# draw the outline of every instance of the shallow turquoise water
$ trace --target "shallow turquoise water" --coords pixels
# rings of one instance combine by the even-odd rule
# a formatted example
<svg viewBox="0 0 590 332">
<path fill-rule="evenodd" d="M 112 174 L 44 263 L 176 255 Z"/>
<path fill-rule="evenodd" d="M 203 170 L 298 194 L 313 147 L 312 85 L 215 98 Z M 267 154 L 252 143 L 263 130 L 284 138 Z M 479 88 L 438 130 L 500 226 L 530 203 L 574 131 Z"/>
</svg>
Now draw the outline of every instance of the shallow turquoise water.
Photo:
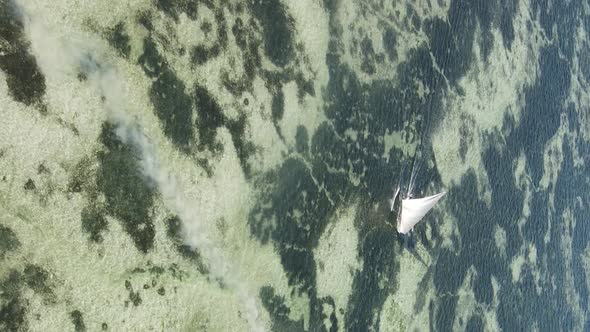
<svg viewBox="0 0 590 332">
<path fill-rule="evenodd" d="M 585 217 L 588 198 L 588 105 L 590 8 L 583 0 L 557 5 L 542 1 L 297 1 L 104 1 L 97 4 L 71 0 L 51 1 L 0 1 L 0 94 L 2 121 L 0 132 L 0 330 L 44 330 L 331 331 L 464 330 L 588 330 L 589 225 Z M 388 200 L 398 182 L 407 183 L 413 169 L 416 173 L 415 196 L 447 191 L 447 195 L 409 236 L 398 235 Z"/>
</svg>

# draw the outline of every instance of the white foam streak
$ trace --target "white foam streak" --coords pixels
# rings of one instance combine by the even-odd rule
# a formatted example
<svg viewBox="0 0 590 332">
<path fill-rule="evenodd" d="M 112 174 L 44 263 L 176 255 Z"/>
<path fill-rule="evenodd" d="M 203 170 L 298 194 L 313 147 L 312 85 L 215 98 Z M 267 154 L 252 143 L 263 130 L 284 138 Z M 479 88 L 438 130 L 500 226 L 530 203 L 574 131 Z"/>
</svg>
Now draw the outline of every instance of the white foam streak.
<svg viewBox="0 0 590 332">
<path fill-rule="evenodd" d="M 264 331 L 263 327 L 258 321 L 259 314 L 255 299 L 250 295 L 246 284 L 241 282 L 237 272 L 233 269 L 223 251 L 212 241 L 206 236 L 205 227 L 199 219 L 200 213 L 195 206 L 187 203 L 181 190 L 178 189 L 175 178 L 163 169 L 158 163 L 154 147 L 149 141 L 147 137 L 128 121 L 124 118 L 126 114 L 116 114 L 115 117 L 121 120 L 116 132 L 123 142 L 135 146 L 141 153 L 141 165 L 143 174 L 157 186 L 167 207 L 175 213 L 183 221 L 185 237 L 190 246 L 198 248 L 203 257 L 207 259 L 211 275 L 222 280 L 229 287 L 236 290 L 246 309 L 248 323 L 254 331 Z"/>
<path fill-rule="evenodd" d="M 186 199 L 175 178 L 158 160 L 156 148 L 142 131 L 139 125 L 125 110 L 127 106 L 123 81 L 112 67 L 104 62 L 96 61 L 90 54 L 97 54 L 99 48 L 87 41 L 83 43 L 63 40 L 55 36 L 35 17 L 30 15 L 21 7 L 26 28 L 35 54 L 42 70 L 45 74 L 71 75 L 81 68 L 85 71 L 89 82 L 103 98 L 108 120 L 116 125 L 116 134 L 125 143 L 133 146 L 140 152 L 140 164 L 142 172 L 146 179 L 159 190 L 166 206 L 181 219 L 185 242 L 193 248 L 197 248 L 208 264 L 210 274 L 216 279 L 222 280 L 225 285 L 236 291 L 240 300 L 246 309 L 248 323 L 253 331 L 265 331 L 263 324 L 258 320 L 259 314 L 255 298 L 251 296 L 246 283 L 239 276 L 220 247 L 207 236 L 206 227 L 201 218 L 199 208 Z"/>
</svg>

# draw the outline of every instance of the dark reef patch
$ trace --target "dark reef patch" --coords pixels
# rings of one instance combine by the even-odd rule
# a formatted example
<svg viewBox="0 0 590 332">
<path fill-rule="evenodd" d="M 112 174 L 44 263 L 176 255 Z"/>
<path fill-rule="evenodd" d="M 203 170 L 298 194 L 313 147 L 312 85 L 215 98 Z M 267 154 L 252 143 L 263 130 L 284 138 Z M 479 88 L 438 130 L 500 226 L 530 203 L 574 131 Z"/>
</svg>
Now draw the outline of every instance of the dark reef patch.
<svg viewBox="0 0 590 332">
<path fill-rule="evenodd" d="M 452 82 L 456 81 L 466 70 L 473 57 L 471 51 L 472 43 L 467 43 L 463 40 L 463 44 L 459 44 L 454 37 L 453 33 L 453 29 L 447 21 L 436 18 L 425 22 L 425 29 L 430 38 L 430 47 L 436 61 L 443 74 Z M 472 38 L 466 39 L 472 41 Z M 474 35 L 471 31 L 470 35 Z"/>
<path fill-rule="evenodd" d="M 220 52 L 219 47 L 217 45 L 210 48 L 202 45 L 198 45 L 191 49 L 191 61 L 196 65 L 201 65 L 208 61 L 209 58 L 218 56 Z"/>
<path fill-rule="evenodd" d="M 247 36 L 248 32 L 246 28 L 244 27 L 244 23 L 240 17 L 237 17 L 234 22 L 234 23 L 232 27 L 232 33 L 234 36 L 237 46 L 243 51 L 247 50 L 248 43 Z"/>
<path fill-rule="evenodd" d="M 307 129 L 304 126 L 300 125 L 297 128 L 295 138 L 296 142 L 295 147 L 296 151 L 302 154 L 307 154 L 309 151 L 309 137 Z"/>
<path fill-rule="evenodd" d="M 513 1 L 506 0 L 508 1 L 500 2 L 501 12 L 498 25 L 501 33 L 504 47 L 510 50 L 515 37 L 514 26 L 513 21 L 514 15 L 517 11 L 519 0 Z"/>
<path fill-rule="evenodd" d="M 191 248 L 189 245 L 184 244 L 183 240 L 181 236 L 181 226 L 182 226 L 180 218 L 176 216 L 171 217 L 166 220 L 167 230 L 167 234 L 174 244 L 177 250 L 184 258 L 189 260 L 197 265 L 197 268 L 201 274 L 207 274 L 208 270 L 203 261 L 200 252 L 196 249 Z"/>
<path fill-rule="evenodd" d="M 125 306 L 128 306 L 129 303 L 131 303 L 135 306 L 139 306 L 142 302 L 142 300 L 139 291 L 134 291 L 131 283 L 129 280 L 125 280 L 125 288 L 129 293 L 128 301 L 125 301 Z"/>
<path fill-rule="evenodd" d="M 49 285 L 49 272 L 39 266 L 32 264 L 27 264 L 24 269 L 23 273 L 24 281 L 27 285 L 30 288 L 36 293 L 43 296 L 46 300 L 52 300 L 54 296 L 52 289 Z"/>
<path fill-rule="evenodd" d="M 254 145 L 246 140 L 245 133 L 247 126 L 246 116 L 242 113 L 235 119 L 228 119 L 219 104 L 207 89 L 199 85 L 194 86 L 192 93 L 186 93 L 184 83 L 179 79 L 168 65 L 166 60 L 158 51 L 156 43 L 152 38 L 145 38 L 144 43 L 144 51 L 138 60 L 146 75 L 155 80 L 150 89 L 150 98 L 155 107 L 157 116 L 161 120 L 165 134 L 178 148 L 187 153 L 208 151 L 215 155 L 223 152 L 223 146 L 217 138 L 217 132 L 219 128 L 225 127 L 229 130 L 243 170 L 248 178 L 251 172 L 248 157 L 256 151 Z M 222 81 L 228 90 L 236 95 L 251 87 L 251 83 L 257 69 L 253 67 L 251 73 L 247 71 L 246 76 L 236 81 L 232 80 L 227 72 L 221 71 Z M 216 44 L 219 49 L 227 48 L 228 38 L 225 21 L 222 8 L 215 11 L 218 24 L 218 39 Z M 209 57 L 205 53 L 210 52 L 197 46 L 193 51 L 193 55 L 205 61 Z M 197 157 L 198 163 L 212 176 L 213 171 L 208 160 L 202 157 Z M 258 67 L 259 60 L 255 56 L 253 60 L 250 53 L 247 58 L 256 62 L 253 66 Z M 197 138 L 197 144 L 193 149 L 193 141 Z M 193 120 L 193 111 L 196 115 Z"/>
<path fill-rule="evenodd" d="M 122 56 L 128 58 L 131 52 L 130 39 L 128 35 L 125 30 L 125 24 L 122 22 L 120 22 L 107 32 L 107 39 L 110 45 L 114 47 Z"/>
<path fill-rule="evenodd" d="M 138 23 L 150 32 L 154 30 L 154 28 L 152 22 L 153 18 L 153 14 L 148 11 L 138 12 L 136 19 Z"/>
<path fill-rule="evenodd" d="M 271 330 L 276 332 L 287 331 L 304 331 L 304 323 L 302 319 L 298 321 L 294 321 L 289 318 L 290 309 L 284 304 L 284 298 L 275 294 L 274 289 L 270 286 L 265 286 L 260 289 L 259 296 L 263 305 L 270 315 L 272 322 Z"/>
<path fill-rule="evenodd" d="M 276 173 L 267 174 L 265 179 L 266 185 L 274 184 L 274 189 L 266 192 L 265 196 L 253 210 L 248 218 L 251 231 L 261 242 L 265 243 L 272 239 L 279 253 L 283 267 L 287 274 L 289 285 L 293 287 L 294 292 L 307 293 L 310 299 L 310 330 L 318 330 L 323 324 L 321 300 L 317 298 L 316 283 L 316 267 L 313 255 L 313 249 L 317 244 L 320 236 L 327 223 L 332 206 L 327 196 L 315 184 L 311 175 L 311 171 L 301 160 L 289 158 Z M 273 228 L 267 221 L 277 220 Z"/>
<path fill-rule="evenodd" d="M 222 71 L 221 74 L 222 82 L 228 91 L 237 97 L 246 91 L 250 91 L 256 74 L 259 70 L 261 66 L 261 59 L 258 49 L 261 42 L 256 37 L 254 33 L 254 28 L 255 22 L 250 19 L 249 26 L 245 27 L 243 21 L 238 17 L 232 27 L 232 32 L 234 36 L 236 43 L 241 50 L 242 56 L 244 74 L 236 78 L 232 76 L 236 74 L 226 71 Z"/>
<path fill-rule="evenodd" d="M 220 152 L 223 148 L 222 144 L 217 139 L 217 129 L 224 126 L 226 120 L 221 108 L 205 87 L 197 86 L 194 91 L 194 98 L 198 117 L 196 121 L 197 130 L 199 138 L 199 150 L 207 149 L 212 152 Z"/>
<path fill-rule="evenodd" d="M 301 160 L 288 158 L 276 173 L 267 175 L 269 184 L 274 182 L 276 187 L 269 197 L 264 198 L 270 206 L 265 204 L 255 208 L 250 219 L 250 225 L 253 232 L 264 242 L 271 237 L 277 242 L 296 246 L 299 249 L 311 249 L 316 246 L 320 235 L 327 222 L 327 217 L 331 207 L 328 197 L 317 187 L 307 166 Z M 274 230 L 267 229 L 264 221 L 272 219 L 273 215 L 277 218 L 277 224 Z M 298 256 L 302 255 L 303 251 L 296 249 L 294 255 Z M 300 271 L 291 271 L 296 275 L 301 275 Z M 264 218 L 257 218 L 258 213 Z M 294 216 L 300 214 L 299 219 Z M 300 195 L 303 191 L 306 195 Z"/>
<path fill-rule="evenodd" d="M 157 281 L 161 276 L 165 274 L 169 274 L 172 278 L 177 280 L 182 281 L 190 274 L 182 269 L 176 263 L 172 263 L 167 267 L 159 265 L 155 265 L 148 261 L 145 268 L 141 267 L 137 267 L 130 272 L 133 274 L 140 274 L 149 273 L 153 278 L 151 282 L 151 288 L 155 288 L 158 283 Z M 130 281 L 126 281 L 125 286 L 128 291 L 133 289 Z"/>
<path fill-rule="evenodd" d="M 250 167 L 247 160 L 255 150 L 254 145 L 246 140 L 244 136 L 247 124 L 245 115 L 241 115 L 235 120 L 227 119 L 218 103 L 206 88 L 199 85 L 195 86 L 192 94 L 187 94 L 183 83 L 168 66 L 165 58 L 159 54 L 155 42 L 147 37 L 144 41 L 144 53 L 139 57 L 139 62 L 147 75 L 155 80 L 150 89 L 150 98 L 163 125 L 164 132 L 178 148 L 187 153 L 191 151 L 192 143 L 196 133 L 198 139 L 197 150 L 202 151 L 207 150 L 215 154 L 222 152 L 223 146 L 217 139 L 217 130 L 221 127 L 225 127 L 229 130 L 243 170 L 246 176 L 250 176 Z M 224 80 L 222 72 L 222 80 L 228 89 L 241 90 L 249 85 L 243 82 L 234 86 L 226 75 Z M 213 171 L 207 160 L 200 157 L 199 163 L 210 175 Z M 226 48 L 227 42 L 227 35 L 220 31 L 219 45 Z M 218 24 L 225 26 L 222 10 L 215 15 L 223 22 Z M 193 123 L 193 110 L 197 112 Z"/>
<path fill-rule="evenodd" d="M 218 128 L 225 127 L 229 130 L 231 137 L 243 170 L 246 177 L 250 177 L 251 169 L 247 159 L 255 152 L 255 146 L 245 138 L 245 132 L 247 124 L 245 115 L 241 114 L 237 119 L 233 120 L 226 118 L 220 106 L 210 93 L 204 87 L 196 86 L 194 93 L 194 98 L 198 117 L 196 121 L 197 130 L 199 135 L 199 149 L 202 150 L 206 149 L 214 153 L 222 152 L 223 146 L 216 138 Z"/>
<path fill-rule="evenodd" d="M 251 167 L 248 161 L 249 157 L 256 152 L 256 148 L 254 144 L 246 139 L 245 134 L 247 123 L 247 117 L 244 115 L 240 115 L 238 119 L 232 121 L 228 121 L 226 125 L 231 135 L 234 146 L 236 150 L 239 161 L 246 178 L 250 177 L 252 172 Z"/>
<path fill-rule="evenodd" d="M 396 44 L 397 46 L 397 35 L 394 29 L 390 27 L 385 29 L 382 39 L 383 46 L 387 54 L 389 61 L 393 62 L 397 57 Z"/>
<path fill-rule="evenodd" d="M 468 321 L 465 327 L 465 331 L 468 332 L 477 332 L 484 331 L 484 326 L 483 321 L 481 317 L 477 315 L 473 315 Z"/>
<path fill-rule="evenodd" d="M 73 310 L 75 311 L 70 312 L 70 318 L 74 326 L 74 331 L 77 332 L 84 332 L 86 331 L 86 327 L 84 321 L 82 312 L 78 310 Z"/>
<path fill-rule="evenodd" d="M 301 101 L 303 97 L 306 93 L 307 94 L 311 96 L 315 96 L 315 90 L 313 77 L 312 79 L 305 79 L 303 73 L 298 71 L 295 75 L 295 81 L 297 85 L 298 91 L 298 97 Z"/>
<path fill-rule="evenodd" d="M 215 11 L 215 18 L 217 23 L 217 27 L 218 31 L 217 30 L 218 40 L 218 44 L 221 49 L 226 49 L 227 47 L 228 42 L 227 25 L 225 17 L 222 9 L 220 9 Z"/>
<path fill-rule="evenodd" d="M 317 298 L 315 261 L 313 250 L 334 211 L 356 198 L 360 198 L 359 211 L 374 211 L 376 205 L 382 206 L 375 212 L 357 214 L 355 222 L 360 234 L 359 253 L 363 259 L 363 269 L 355 274 L 352 292 L 344 322 L 333 321 L 332 327 L 338 326 L 350 330 L 366 329 L 369 325 L 378 326 L 379 314 L 389 291 L 396 287 L 395 276 L 399 267 L 395 259 L 396 237 L 390 226 L 383 221 L 391 216 L 384 204 L 391 194 L 391 185 L 398 178 L 404 153 L 395 147 L 386 152 L 382 137 L 389 133 L 403 130 L 410 134 L 405 137 L 407 144 L 423 138 L 418 132 L 440 107 L 440 89 L 446 87 L 442 78 L 433 67 L 429 49 L 423 47 L 410 52 L 408 61 L 398 68 L 399 84 L 386 80 L 377 80 L 369 84 L 361 83 L 356 74 L 340 60 L 339 33 L 341 29 L 331 16 L 331 41 L 327 61 L 330 77 L 328 85 L 323 92 L 326 98 L 325 111 L 328 121 L 321 124 L 312 137 L 308 138 L 304 128 L 298 129 L 297 146 L 298 151 L 306 151 L 309 143 L 309 155 L 303 156 L 309 163 L 290 157 L 274 171 L 268 173 L 262 183 L 265 189 L 248 219 L 252 234 L 264 243 L 271 241 L 279 254 L 293 291 L 306 292 L 310 299 L 310 330 L 321 330 L 325 316 L 321 307 L 330 300 Z M 440 186 L 440 181 L 435 164 L 423 168 L 426 179 Z M 283 81 L 283 75 L 266 75 L 267 82 L 273 86 Z M 420 82 L 429 88 L 430 94 L 418 95 L 415 85 Z M 370 42 L 363 45 L 366 56 L 376 58 Z M 428 142 L 422 142 L 422 149 L 426 152 L 431 151 Z M 408 122 L 417 124 L 414 128 L 403 124 Z M 437 235 L 437 225 L 432 225 L 433 233 Z M 357 134 L 353 138 L 348 134 L 349 130 Z M 382 289 L 379 285 L 387 285 L 392 288 Z M 421 236 L 419 241 L 426 241 L 426 237 Z M 382 264 L 384 260 L 392 263 Z"/>
<path fill-rule="evenodd" d="M 365 36 L 361 42 L 360 46 L 362 57 L 361 70 L 366 73 L 370 75 L 375 74 L 376 70 L 375 59 L 375 52 L 372 43 L 371 39 Z"/>
<path fill-rule="evenodd" d="M 294 68 L 288 68 L 277 71 L 273 71 L 262 69 L 259 72 L 266 83 L 266 86 L 269 87 L 272 93 L 276 93 L 286 84 L 294 81 L 297 86 L 297 95 L 300 102 L 306 94 L 311 96 L 315 96 L 314 77 L 306 78 L 302 71 Z"/>
<path fill-rule="evenodd" d="M 184 0 L 156 0 L 156 8 L 164 13 L 170 17 L 175 21 L 178 21 L 180 13 L 185 13 L 188 17 L 194 20 L 197 18 L 198 10 L 198 5 L 200 1 Z M 208 1 L 204 1 L 202 2 L 208 3 Z"/>
<path fill-rule="evenodd" d="M 97 178 L 97 187 L 104 193 L 106 200 L 106 211 L 120 220 L 124 229 L 132 239 L 139 250 L 145 253 L 153 247 L 155 230 L 151 215 L 151 208 L 153 203 L 154 189 L 146 180 L 140 169 L 138 151 L 133 147 L 125 144 L 116 136 L 114 125 L 104 122 L 100 139 L 106 150 L 98 152 L 99 167 Z"/>
<path fill-rule="evenodd" d="M 226 20 L 222 9 L 220 9 L 215 12 L 215 17 L 217 24 L 217 39 L 213 46 L 195 45 L 191 50 L 191 61 L 193 65 L 201 65 L 205 63 L 212 58 L 218 57 L 221 53 L 221 51 L 227 49 L 228 38 L 226 26 Z"/>
<path fill-rule="evenodd" d="M 516 185 L 513 168 L 522 152 L 526 155 L 526 171 L 530 176 L 533 188 L 537 186 L 544 173 L 543 154 L 548 142 L 558 130 L 569 83 L 569 71 L 565 62 L 559 58 L 557 47 L 549 46 L 541 50 L 540 63 L 541 72 L 537 83 L 525 91 L 526 106 L 518 124 L 508 117 L 503 121 L 506 137 L 500 138 L 492 133 L 485 138 L 489 143 L 482 157 L 491 188 L 491 207 L 487 207 L 485 202 L 478 198 L 477 178 L 472 171 L 464 175 L 459 186 L 450 190 L 446 199 L 456 220 L 461 240 L 459 250 L 455 253 L 444 250 L 439 254 L 434 273 L 434 284 L 439 295 L 448 294 L 436 307 L 437 327 L 444 329 L 451 327 L 458 288 L 472 265 L 477 273 L 471 281 L 476 301 L 490 305 L 493 297 L 491 279 L 492 275 L 501 286 L 498 292 L 499 301 L 497 315 L 499 325 L 501 329 L 524 330 L 537 326 L 549 330 L 569 330 L 573 328 L 574 314 L 569 306 L 565 289 L 551 285 L 566 283 L 565 271 L 571 269 L 574 273 L 574 283 L 579 294 L 587 294 L 587 290 L 581 286 L 581 273 L 577 272 L 578 262 L 575 253 L 571 268 L 567 266 L 561 254 L 564 228 L 560 218 L 550 218 L 550 215 L 561 216 L 564 210 L 576 200 L 571 196 L 576 186 L 573 179 L 576 173 L 571 164 L 569 142 L 563 141 L 564 161 L 555 189 L 555 212 L 550 210 L 550 197 L 547 192 L 535 191 L 531 193 L 530 214 L 521 230 L 518 224 L 524 203 L 525 195 Z M 519 254 L 524 241 L 534 246 L 538 259 L 544 259 L 546 265 L 534 267 L 541 271 L 534 273 L 528 263 L 523 266 L 519 281 L 513 282 L 511 269 L 504 263 Z M 498 226 L 506 235 L 506 257 L 498 255 L 493 235 Z M 536 292 L 537 287 L 544 290 L 540 293 Z M 586 302 L 582 300 L 581 305 L 586 307 Z M 534 275 L 541 275 L 540 280 Z"/>
<path fill-rule="evenodd" d="M 465 74 L 473 59 L 473 49 L 476 38 L 476 31 L 479 31 L 480 51 L 485 62 L 488 60 L 493 44 L 493 38 L 492 29 L 498 25 L 502 33 L 504 45 L 510 49 L 514 36 L 513 18 L 519 1 L 453 0 L 450 5 L 448 12 L 448 21 L 437 18 L 424 20 L 423 28 L 429 37 L 430 47 L 439 67 L 452 84 Z"/>
<path fill-rule="evenodd" d="M 2 54 L 0 57 L 0 68 L 6 75 L 7 84 L 11 95 L 15 100 L 28 106 L 36 104 L 41 112 L 46 112 L 45 107 L 41 105 L 43 95 L 45 94 L 46 86 L 45 77 L 43 76 L 35 58 L 30 51 L 30 43 L 26 38 L 21 17 L 12 1 L 0 1 L 0 40 L 0 50 Z"/>
<path fill-rule="evenodd" d="M 156 44 L 149 38 L 144 39 L 144 51 L 138 60 L 146 75 L 154 80 L 150 89 L 150 99 L 154 106 L 156 114 L 162 123 L 164 133 L 177 147 L 183 151 L 188 151 L 194 134 L 194 130 L 192 124 L 192 102 L 190 96 L 186 94 L 184 83 L 179 79 L 168 65 L 166 60 L 159 54 Z"/>
<path fill-rule="evenodd" d="M 420 29 L 421 25 L 420 16 L 419 18 L 418 14 L 412 5 L 408 3 L 405 10 L 406 14 L 403 21 L 403 25 L 415 31 L 417 31 Z"/>
<path fill-rule="evenodd" d="M 29 304 L 29 299 L 32 290 L 36 296 L 40 296 L 43 305 L 52 305 L 56 303 L 56 298 L 52 286 L 52 275 L 42 267 L 34 264 L 25 264 L 22 273 L 15 269 L 11 269 L 7 270 L 0 280 L 0 331 L 28 331 L 27 313 Z"/>
<path fill-rule="evenodd" d="M 570 1 L 562 3 L 558 6 L 553 5 L 551 1 L 545 0 L 535 0 L 531 2 L 533 12 L 538 13 L 540 24 L 546 34 L 552 36 L 554 32 L 558 35 L 555 40 L 556 46 L 568 60 L 572 60 L 576 44 L 576 31 L 580 25 L 581 20 L 578 14 L 584 12 L 585 1 L 579 0 Z"/>
<path fill-rule="evenodd" d="M 71 171 L 71 173 L 66 189 L 68 193 L 80 193 L 85 190 L 85 191 L 89 192 L 92 199 L 96 198 L 96 184 L 93 177 L 91 173 L 91 169 L 93 160 L 89 157 L 84 157 L 77 163 Z"/>
<path fill-rule="evenodd" d="M 208 36 L 208 35 L 212 30 L 212 24 L 210 22 L 206 21 L 202 23 L 200 27 L 201 31 L 206 35 L 204 36 Z"/>
<path fill-rule="evenodd" d="M 5 279 L 0 280 L 0 298 L 2 301 L 0 304 L 0 329 L 3 331 L 23 331 L 28 330 L 28 323 L 26 319 L 28 301 L 22 297 L 22 293 L 23 279 L 22 274 L 15 270 L 10 270 Z"/>
<path fill-rule="evenodd" d="M 4 226 L 0 224 L 0 260 L 5 258 L 6 254 L 19 248 L 21 244 L 16 235 L 9 227 Z"/>
<path fill-rule="evenodd" d="M 284 95 L 280 83 L 276 90 L 278 90 L 273 96 L 271 106 L 271 112 L 273 123 L 277 132 L 281 138 L 283 138 L 279 123 L 283 116 L 284 112 Z"/>
<path fill-rule="evenodd" d="M 560 58 L 558 48 L 554 46 L 549 46 L 541 49 L 539 63 L 541 72 L 535 85 L 525 94 L 525 108 L 519 129 L 516 130 L 515 139 L 528 143 L 527 147 L 524 151 L 527 158 L 527 166 L 534 184 L 538 185 L 543 173 L 543 156 L 545 143 L 557 132 L 560 125 L 560 119 L 562 111 L 562 103 L 569 89 L 571 73 L 567 62 Z"/>
<path fill-rule="evenodd" d="M 294 25 L 293 20 L 288 13 L 284 5 L 279 0 L 270 0 L 268 1 L 254 1 L 250 2 L 250 7 L 253 15 L 258 21 L 262 27 L 264 38 L 264 47 L 265 53 L 272 62 L 279 67 L 283 67 L 293 60 L 295 53 L 295 49 L 293 44 L 294 34 Z"/>
<path fill-rule="evenodd" d="M 37 169 L 37 174 L 42 175 L 40 174 L 47 175 L 51 174 L 51 172 L 47 166 L 46 166 L 42 163 L 40 163 Z"/>
<path fill-rule="evenodd" d="M 491 33 L 492 23 L 496 9 L 494 1 L 478 0 L 474 1 L 464 0 L 454 0 L 451 4 L 448 12 L 450 28 L 454 35 L 450 37 L 456 41 L 456 46 L 455 53 L 450 56 L 461 56 L 467 59 L 463 64 L 466 66 L 459 65 L 457 75 L 463 75 L 472 60 L 471 52 L 475 36 L 475 29 L 478 22 L 481 35 L 481 41 L 480 50 L 485 60 L 487 60 L 490 52 L 493 37 Z"/>
<path fill-rule="evenodd" d="M 383 230 L 379 229 L 368 233 L 362 244 L 359 253 L 363 260 L 363 269 L 355 274 L 353 282 L 353 291 L 349 301 L 345 319 L 346 330 L 355 331 L 359 331 L 371 327 L 376 329 L 379 325 L 380 312 L 383 305 L 394 285 L 390 281 L 394 279 L 396 273 L 399 268 L 396 263 L 390 264 L 383 264 L 383 262 L 394 262 L 395 253 L 394 251 L 395 231 L 392 229 Z"/>
<path fill-rule="evenodd" d="M 482 303 L 491 303 L 493 295 L 491 281 L 492 274 L 503 285 L 512 283 L 511 278 L 511 273 L 504 263 L 505 258 L 497 255 L 497 248 L 495 244 L 493 235 L 496 227 L 502 227 L 506 232 L 506 251 L 509 258 L 516 254 L 520 244 L 516 222 L 520 213 L 519 207 L 524 203 L 524 195 L 516 188 L 511 168 L 501 167 L 496 166 L 502 163 L 511 164 L 511 158 L 491 147 L 483 158 L 493 187 L 492 207 L 488 208 L 484 202 L 478 198 L 477 178 L 474 172 L 469 172 L 463 176 L 460 185 L 451 189 L 446 198 L 447 202 L 458 221 L 458 227 L 461 238 L 460 247 L 456 252 L 444 248 L 439 252 L 434 271 L 433 279 L 437 294 L 442 297 L 436 308 L 436 328 L 444 330 L 451 328 L 454 320 L 455 308 L 458 299 L 457 292 L 467 275 L 469 269 L 472 265 L 478 273 L 471 281 L 476 300 Z"/>
<path fill-rule="evenodd" d="M 458 299 L 457 295 L 452 296 L 448 295 L 443 297 L 439 300 L 437 312 L 434 323 L 437 331 L 449 331 L 453 330 L 453 325 L 455 318 L 455 312 Z"/>
<path fill-rule="evenodd" d="M 275 40 L 282 37 L 276 34 L 286 32 L 291 36 L 292 19 L 287 15 L 287 22 L 276 21 L 274 17 L 268 17 L 264 15 L 271 15 L 275 10 L 284 11 L 283 5 L 277 2 L 256 2 L 252 5 L 263 18 L 255 15 L 257 19 L 251 19 L 246 22 L 237 17 L 232 28 L 236 43 L 242 52 L 242 59 L 244 67 L 244 74 L 237 78 L 230 78 L 230 74 L 222 71 L 222 80 L 227 89 L 236 96 L 252 88 L 252 83 L 257 73 L 265 80 L 267 87 L 276 94 L 284 84 L 293 81 L 297 84 L 299 100 L 306 94 L 315 96 L 314 77 L 307 78 L 297 68 L 302 65 L 299 60 L 293 60 L 295 49 L 291 40 Z M 283 44 L 282 49 L 264 50 L 271 61 L 281 68 L 274 70 L 263 70 L 259 50 L 260 44 L 269 47 L 269 43 L 278 43 Z M 266 29 L 273 29 L 274 25 L 280 25 L 286 23 L 285 31 L 271 30 L 269 37 Z M 262 25 L 264 40 L 260 40 L 254 32 L 260 30 L 258 22 Z M 272 19 L 271 23 L 259 21 L 263 19 Z M 302 46 L 298 45 L 297 50 L 303 51 Z M 295 66 L 286 66 L 293 61 Z M 272 9 L 273 5 L 277 7 Z"/>
<path fill-rule="evenodd" d="M 81 212 L 81 220 L 82 230 L 88 234 L 90 240 L 97 243 L 101 243 L 103 241 L 103 237 L 102 233 L 108 230 L 108 223 L 105 217 L 103 212 L 91 207 L 85 207 Z"/>
<path fill-rule="evenodd" d="M 275 121 L 275 125 L 282 119 L 284 112 L 284 95 L 281 89 L 278 89 L 277 94 L 273 95 L 271 108 L 273 120 L 274 123 Z"/>
<path fill-rule="evenodd" d="M 31 179 L 29 178 L 25 183 L 23 187 L 25 190 L 30 191 L 35 190 L 36 188 L 35 182 Z"/>
<path fill-rule="evenodd" d="M 192 107 L 190 98 L 185 92 L 185 87 L 183 82 L 169 69 L 165 69 L 153 84 L 150 93 L 150 97 L 155 107 L 156 113 L 164 125 L 164 132 L 177 146 L 183 150 L 188 149 L 193 135 L 192 120 Z"/>
</svg>

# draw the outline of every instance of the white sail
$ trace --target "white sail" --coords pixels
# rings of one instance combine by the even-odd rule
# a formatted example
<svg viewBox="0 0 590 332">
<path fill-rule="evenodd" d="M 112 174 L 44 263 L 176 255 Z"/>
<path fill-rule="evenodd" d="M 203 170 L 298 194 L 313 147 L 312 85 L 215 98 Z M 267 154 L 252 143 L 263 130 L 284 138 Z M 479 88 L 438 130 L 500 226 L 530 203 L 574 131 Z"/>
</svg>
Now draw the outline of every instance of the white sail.
<svg viewBox="0 0 590 332">
<path fill-rule="evenodd" d="M 410 231 L 434 206 L 446 192 L 443 192 L 438 194 L 423 198 L 417 199 L 402 199 L 402 203 L 401 216 L 398 223 L 398 232 L 404 234 Z"/>
</svg>

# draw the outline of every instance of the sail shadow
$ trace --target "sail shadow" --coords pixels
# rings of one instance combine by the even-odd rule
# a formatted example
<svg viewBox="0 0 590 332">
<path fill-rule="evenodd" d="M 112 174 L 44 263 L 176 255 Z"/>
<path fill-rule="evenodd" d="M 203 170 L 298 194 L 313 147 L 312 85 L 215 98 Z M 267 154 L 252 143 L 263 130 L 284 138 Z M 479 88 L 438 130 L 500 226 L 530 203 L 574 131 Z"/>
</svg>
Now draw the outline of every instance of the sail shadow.
<svg viewBox="0 0 590 332">
<path fill-rule="evenodd" d="M 414 235 L 413 233 L 415 232 L 410 232 L 406 234 L 402 234 L 398 232 L 397 235 L 397 239 L 398 243 L 402 249 L 406 249 L 415 259 L 425 266 L 427 266 L 426 262 L 424 260 L 417 251 L 416 248 L 416 240 Z"/>
</svg>

